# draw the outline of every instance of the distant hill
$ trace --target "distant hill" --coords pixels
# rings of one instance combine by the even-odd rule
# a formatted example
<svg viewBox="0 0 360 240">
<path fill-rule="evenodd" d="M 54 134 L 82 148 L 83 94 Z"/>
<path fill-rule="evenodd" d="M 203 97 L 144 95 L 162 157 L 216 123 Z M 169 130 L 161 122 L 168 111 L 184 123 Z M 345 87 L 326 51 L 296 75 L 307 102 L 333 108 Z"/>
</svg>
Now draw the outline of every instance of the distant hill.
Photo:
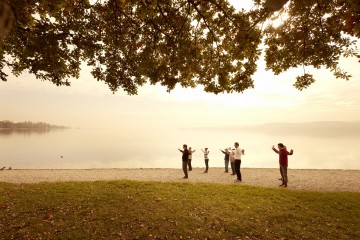
<svg viewBox="0 0 360 240">
<path fill-rule="evenodd" d="M 205 127 L 183 128 L 189 130 L 195 130 L 218 131 L 232 131 L 253 132 L 266 134 L 273 135 L 288 135 L 311 136 L 340 137 L 341 136 L 358 136 L 360 139 L 360 121 L 354 121 L 350 122 L 342 121 L 316 121 L 312 122 L 292 123 L 282 122 L 284 123 L 269 123 L 258 125 L 245 125 L 235 126 L 213 127 Z"/>
<path fill-rule="evenodd" d="M 273 134 L 277 133 L 280 134 L 303 135 L 308 135 L 331 136 L 356 135 L 360 137 L 360 121 L 351 122 L 339 121 L 318 121 L 314 122 L 294 123 L 271 123 L 260 125 L 254 126 L 254 125 L 240 128 L 244 131 L 259 131 L 264 133 Z"/>
</svg>

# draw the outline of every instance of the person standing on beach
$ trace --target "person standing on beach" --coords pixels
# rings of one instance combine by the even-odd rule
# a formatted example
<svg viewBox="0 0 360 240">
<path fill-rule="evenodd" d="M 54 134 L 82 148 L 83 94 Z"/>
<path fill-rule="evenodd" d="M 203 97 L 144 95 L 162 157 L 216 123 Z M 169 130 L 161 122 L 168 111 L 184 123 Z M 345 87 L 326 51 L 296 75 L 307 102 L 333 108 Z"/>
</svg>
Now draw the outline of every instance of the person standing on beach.
<svg viewBox="0 0 360 240">
<path fill-rule="evenodd" d="M 230 163 L 232 171 L 232 174 L 230 175 L 234 175 L 236 174 L 235 171 L 235 149 L 232 149 L 230 153 Z M 230 147 L 229 150 L 231 149 Z"/>
<path fill-rule="evenodd" d="M 188 178 L 188 172 L 187 168 L 189 156 L 189 152 L 187 148 L 187 146 L 185 143 L 183 146 L 183 150 L 182 150 L 178 148 L 179 151 L 182 152 L 182 165 L 183 171 L 185 175 L 183 178 L 186 179 Z"/>
<path fill-rule="evenodd" d="M 282 178 L 282 185 L 281 183 L 280 187 L 287 187 L 288 179 L 287 175 L 288 161 L 288 155 L 292 155 L 293 154 L 293 150 L 291 148 L 290 152 L 287 151 L 286 146 L 285 146 L 281 143 L 278 144 L 278 149 L 276 149 L 273 145 L 271 149 L 279 155 L 279 159 L 280 171 Z"/>
<path fill-rule="evenodd" d="M 240 172 L 241 160 L 242 151 L 241 149 L 238 142 L 235 142 L 234 147 L 235 145 L 235 157 L 234 155 L 235 161 L 235 171 L 237 175 L 237 181 L 242 181 L 241 170 Z"/>
<path fill-rule="evenodd" d="M 192 153 L 193 153 L 196 151 L 191 149 L 193 148 L 189 147 L 189 151 L 188 164 L 188 171 L 192 171 L 192 167 L 191 163 L 192 157 Z"/>
<path fill-rule="evenodd" d="M 224 151 L 220 149 L 221 152 L 225 154 L 224 160 L 225 162 L 225 173 L 228 173 L 228 169 L 229 163 L 230 153 L 228 149 L 226 147 L 225 151 Z"/>
<path fill-rule="evenodd" d="M 204 154 L 204 157 L 206 169 L 205 169 L 204 173 L 208 173 L 209 166 L 208 164 L 209 160 L 208 155 L 209 153 L 208 148 L 205 148 L 205 150 L 201 149 Z"/>
</svg>

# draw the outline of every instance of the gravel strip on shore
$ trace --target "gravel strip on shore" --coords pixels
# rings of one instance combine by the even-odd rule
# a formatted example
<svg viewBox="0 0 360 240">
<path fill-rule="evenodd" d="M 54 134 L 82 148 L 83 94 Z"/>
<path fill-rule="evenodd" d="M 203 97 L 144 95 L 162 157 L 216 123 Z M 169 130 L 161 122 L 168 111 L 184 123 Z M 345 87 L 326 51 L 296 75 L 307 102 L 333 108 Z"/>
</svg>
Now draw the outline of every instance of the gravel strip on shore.
<svg viewBox="0 0 360 240">
<path fill-rule="evenodd" d="M 74 181 L 90 181 L 113 180 L 121 180 L 123 179 L 141 181 L 178 182 L 205 182 L 227 184 L 235 184 L 268 187 L 278 187 L 281 181 L 277 180 L 281 177 L 278 169 L 245 168 L 240 170 L 244 180 L 240 183 L 235 182 L 236 176 L 233 176 L 229 173 L 225 173 L 223 168 L 211 168 L 208 173 L 204 173 L 202 168 L 195 168 L 189 172 L 189 179 L 182 179 L 183 173 L 181 169 L 146 168 L 147 169 L 48 169 L 26 169 L 4 170 L 0 171 L 0 182 L 19 183 L 61 182 Z M 360 192 L 360 170 L 321 170 L 299 169 L 288 169 L 288 179 L 289 177 L 288 189 L 299 190 L 335 191 Z"/>
</svg>

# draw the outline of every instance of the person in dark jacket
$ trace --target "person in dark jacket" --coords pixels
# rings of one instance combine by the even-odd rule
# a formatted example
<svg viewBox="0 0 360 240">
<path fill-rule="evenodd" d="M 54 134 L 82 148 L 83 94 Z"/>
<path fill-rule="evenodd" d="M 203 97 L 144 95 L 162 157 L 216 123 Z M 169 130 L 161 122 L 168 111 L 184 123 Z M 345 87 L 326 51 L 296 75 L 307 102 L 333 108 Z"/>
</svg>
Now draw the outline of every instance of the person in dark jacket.
<svg viewBox="0 0 360 240">
<path fill-rule="evenodd" d="M 225 154 L 224 160 L 225 162 L 225 173 L 228 173 L 228 169 L 230 156 L 230 150 L 229 152 L 228 148 L 226 148 L 225 151 L 224 151 L 220 149 L 221 152 Z"/>
<path fill-rule="evenodd" d="M 288 161 L 288 155 L 292 155 L 293 154 L 293 150 L 291 148 L 290 152 L 287 151 L 286 146 L 285 146 L 281 143 L 278 144 L 278 149 L 276 149 L 273 145 L 271 149 L 279 155 L 279 159 L 280 171 L 282 178 L 282 185 L 281 183 L 280 187 L 287 187 L 288 179 L 287 175 Z"/>
<path fill-rule="evenodd" d="M 178 148 L 179 151 L 182 152 L 182 166 L 185 176 L 182 178 L 187 179 L 188 177 L 188 172 L 187 168 L 189 156 L 189 152 L 187 148 L 187 146 L 185 143 L 183 146 L 183 150 L 182 150 Z"/>
</svg>

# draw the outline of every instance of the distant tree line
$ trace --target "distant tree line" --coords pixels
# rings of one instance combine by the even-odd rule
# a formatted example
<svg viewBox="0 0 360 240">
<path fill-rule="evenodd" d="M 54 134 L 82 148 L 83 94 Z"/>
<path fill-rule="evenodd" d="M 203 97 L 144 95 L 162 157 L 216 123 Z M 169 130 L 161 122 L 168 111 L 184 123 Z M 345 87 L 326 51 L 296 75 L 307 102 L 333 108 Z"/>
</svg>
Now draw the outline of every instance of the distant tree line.
<svg viewBox="0 0 360 240">
<path fill-rule="evenodd" d="M 6 120 L 4 121 L 0 121 L 0 129 L 36 129 L 41 130 L 60 129 L 65 129 L 69 127 L 63 126 L 52 125 L 44 122 L 36 122 L 27 121 L 23 122 L 15 123 L 11 121 Z"/>
</svg>

